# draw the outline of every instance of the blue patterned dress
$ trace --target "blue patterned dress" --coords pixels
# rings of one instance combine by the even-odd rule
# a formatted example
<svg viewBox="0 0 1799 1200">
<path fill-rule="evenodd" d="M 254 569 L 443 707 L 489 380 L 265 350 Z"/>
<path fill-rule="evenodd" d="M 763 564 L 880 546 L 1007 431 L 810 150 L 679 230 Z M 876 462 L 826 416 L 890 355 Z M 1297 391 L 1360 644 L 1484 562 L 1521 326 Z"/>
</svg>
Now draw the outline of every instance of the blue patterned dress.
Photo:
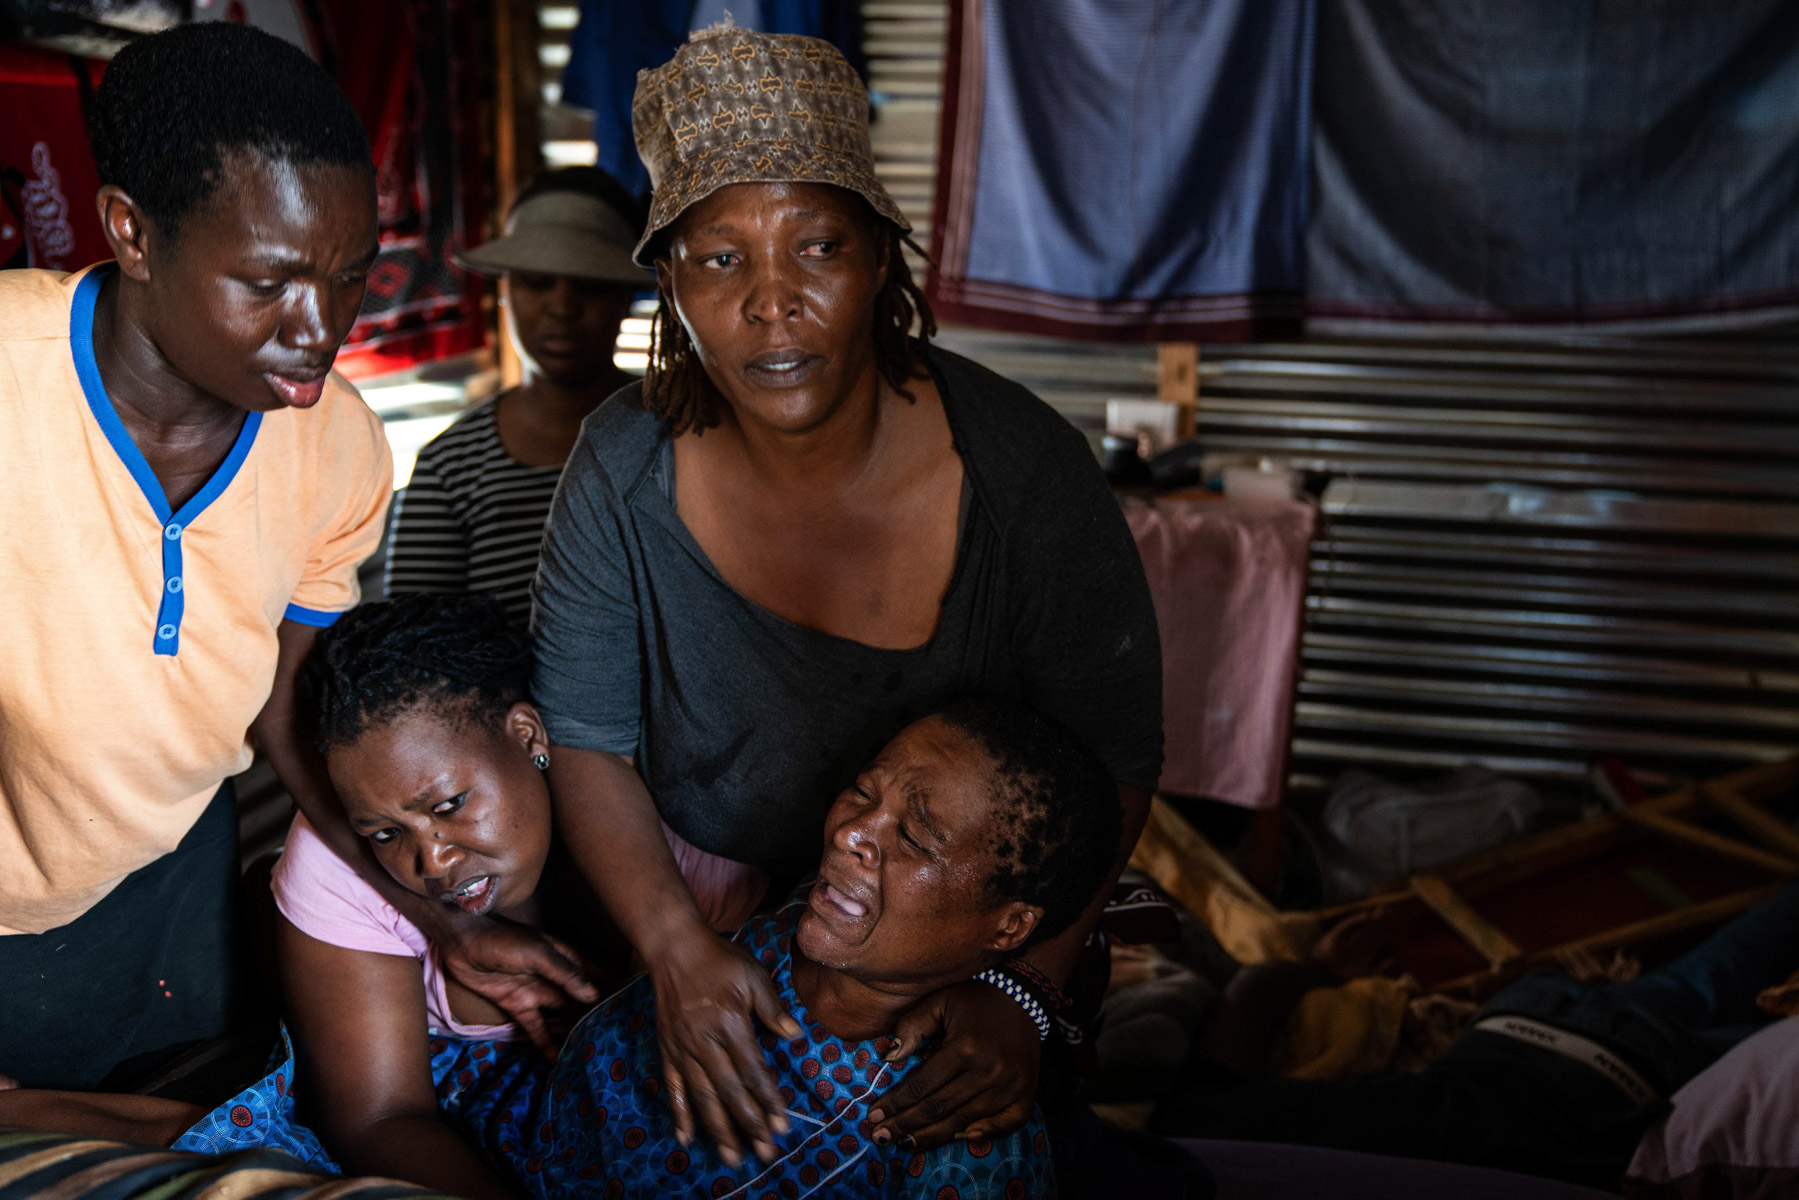
<svg viewBox="0 0 1799 1200">
<path fill-rule="evenodd" d="M 537 1198 L 711 1197 L 715 1200 L 1028 1200 L 1055 1196 L 1049 1149 L 1040 1114 L 1008 1138 L 949 1145 L 923 1155 L 875 1145 L 867 1112 L 876 1099 L 922 1061 L 917 1055 L 898 1065 L 882 1062 L 889 1039 L 846 1043 L 812 1021 L 791 985 L 791 937 L 804 901 L 795 899 L 776 913 L 753 920 L 737 937 L 768 968 L 782 1000 L 804 1028 L 792 1041 L 762 1034 L 763 1057 L 774 1068 L 793 1128 L 775 1141 L 779 1155 L 771 1165 L 750 1161 L 731 1169 L 707 1146 L 680 1147 L 662 1097 L 653 988 L 641 977 L 592 1012 L 574 1029 L 553 1068 L 521 1044 L 432 1039 L 432 1072 L 445 1118 L 502 1171 Z M 309 1162 L 336 1169 L 314 1134 L 294 1120 L 292 1060 L 283 1041 L 280 1064 L 261 1082 L 220 1106 L 174 1144 L 180 1149 L 223 1150 L 275 1145 Z"/>
</svg>

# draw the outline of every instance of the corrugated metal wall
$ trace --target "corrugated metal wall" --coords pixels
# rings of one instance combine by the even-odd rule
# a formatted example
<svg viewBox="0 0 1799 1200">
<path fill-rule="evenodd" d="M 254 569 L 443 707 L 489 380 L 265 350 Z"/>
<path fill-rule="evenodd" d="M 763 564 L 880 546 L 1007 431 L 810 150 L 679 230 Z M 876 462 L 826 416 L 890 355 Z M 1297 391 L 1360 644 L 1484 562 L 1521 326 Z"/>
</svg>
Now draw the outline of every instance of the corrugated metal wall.
<svg viewBox="0 0 1799 1200">
<path fill-rule="evenodd" d="M 1778 756 L 1799 747 L 1799 350 L 1784 344 L 1638 342 L 1574 337 L 1553 343 L 1473 346 L 1321 342 L 1204 348 L 1199 434 L 1207 449 L 1276 458 L 1330 475 L 1324 533 L 1316 547 L 1294 741 L 1295 783 L 1320 786 L 1349 764 L 1407 772 L 1476 761 L 1556 787 L 1577 788 L 1590 760 L 1607 752 L 1672 777 Z M 866 1 L 879 170 L 927 244 L 946 3 Z M 1154 395 L 1154 352 L 949 329 L 942 341 L 1025 383 L 1097 437 L 1106 398 Z"/>
</svg>

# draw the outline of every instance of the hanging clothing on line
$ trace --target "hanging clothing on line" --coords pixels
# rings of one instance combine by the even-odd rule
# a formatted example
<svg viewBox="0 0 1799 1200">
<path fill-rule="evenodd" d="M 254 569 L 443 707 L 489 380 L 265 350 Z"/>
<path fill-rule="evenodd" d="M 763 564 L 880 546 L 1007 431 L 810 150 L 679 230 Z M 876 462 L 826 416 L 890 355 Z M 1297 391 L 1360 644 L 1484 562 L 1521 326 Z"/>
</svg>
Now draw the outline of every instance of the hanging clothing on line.
<svg viewBox="0 0 1799 1200">
<path fill-rule="evenodd" d="M 299 45 L 330 73 L 355 107 L 369 135 L 376 172 L 381 254 L 370 273 L 363 309 L 335 362 L 351 378 L 396 370 L 471 350 L 485 344 L 487 325 L 482 309 L 483 280 L 455 265 L 454 254 L 480 241 L 487 204 L 484 187 L 483 24 L 470 0 L 233 0 L 229 5 L 215 2 L 195 9 L 196 19 L 238 20 Z"/>
<path fill-rule="evenodd" d="M 481 279 L 454 266 L 453 254 L 475 241 L 486 210 L 482 162 L 479 24 L 465 0 L 235 0 L 196 9 L 196 18 L 238 20 L 298 44 L 331 74 L 355 106 L 369 133 L 377 174 L 381 254 L 371 273 L 362 312 L 335 363 L 350 377 L 388 371 L 477 348 L 486 341 Z M 99 181 L 86 134 L 84 109 L 105 70 L 105 63 L 0 41 L 0 268 L 30 267 L 73 271 L 111 257 L 93 202 Z"/>
<path fill-rule="evenodd" d="M 93 202 L 99 183 L 86 135 L 84 111 L 106 64 L 21 44 L 0 42 L 0 155 L 0 269 L 27 268 L 72 271 L 111 257 Z"/>
<path fill-rule="evenodd" d="M 709 26 L 726 10 L 736 24 L 764 32 L 800 34 L 829 40 L 865 78 L 867 60 L 862 51 L 860 5 L 853 0 L 754 0 L 750 3 L 722 3 L 717 0 L 641 0 L 621 4 L 610 0 L 583 0 L 578 23 L 571 37 L 571 56 L 563 72 L 561 104 L 594 113 L 593 137 L 598 149 L 597 164 L 641 198 L 650 194 L 648 174 L 638 158 L 632 128 L 631 110 L 638 72 L 668 62 L 693 29 Z"/>
<path fill-rule="evenodd" d="M 1743 325 L 1799 317 L 1799 6 L 1777 0 L 1710 5 L 1676 3 L 1395 5 L 1372 0 L 1338 0 L 1323 7 L 1317 44 L 1315 157 L 1317 194 L 1308 243 L 1308 313 L 1330 332 L 1394 332 L 1395 321 L 1456 336 L 1472 326 L 1612 323 L 1618 332 Z"/>
<path fill-rule="evenodd" d="M 933 221 L 934 257 L 926 291 L 940 318 L 1014 331 L 1117 341 L 1243 339 L 1297 330 L 1303 284 L 1313 23 L 1313 0 L 1180 0 L 1124 6 L 1107 0 L 968 0 L 952 7 Z"/>
<path fill-rule="evenodd" d="M 325 64 L 355 105 L 368 130 L 376 166 L 381 255 L 371 273 L 362 312 L 338 358 L 339 369 L 352 376 L 390 371 L 479 348 L 486 341 L 482 278 L 455 266 L 454 254 L 480 241 L 488 204 L 484 186 L 483 23 L 470 0 L 311 0 L 306 7 L 323 15 Z"/>
</svg>

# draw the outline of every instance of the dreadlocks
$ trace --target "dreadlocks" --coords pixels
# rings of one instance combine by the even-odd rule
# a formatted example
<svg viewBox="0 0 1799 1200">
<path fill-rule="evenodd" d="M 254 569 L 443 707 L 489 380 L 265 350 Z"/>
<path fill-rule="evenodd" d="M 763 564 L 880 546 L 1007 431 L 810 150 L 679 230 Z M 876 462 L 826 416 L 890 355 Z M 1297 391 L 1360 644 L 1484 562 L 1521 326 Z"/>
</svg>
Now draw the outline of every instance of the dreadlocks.
<svg viewBox="0 0 1799 1200">
<path fill-rule="evenodd" d="M 938 328 L 925 296 L 915 282 L 903 251 L 908 247 L 922 257 L 927 257 L 911 238 L 869 211 L 868 219 L 877 223 L 886 234 L 886 280 L 875 299 L 873 330 L 876 367 L 882 379 L 909 402 L 914 398 L 907 384 L 923 376 L 922 351 Z M 665 289 L 660 293 L 653 321 L 642 395 L 645 408 L 668 423 L 671 436 L 711 428 L 719 423 L 721 398 L 702 365 Z M 920 329 L 916 338 L 911 335 L 915 319 Z"/>
</svg>

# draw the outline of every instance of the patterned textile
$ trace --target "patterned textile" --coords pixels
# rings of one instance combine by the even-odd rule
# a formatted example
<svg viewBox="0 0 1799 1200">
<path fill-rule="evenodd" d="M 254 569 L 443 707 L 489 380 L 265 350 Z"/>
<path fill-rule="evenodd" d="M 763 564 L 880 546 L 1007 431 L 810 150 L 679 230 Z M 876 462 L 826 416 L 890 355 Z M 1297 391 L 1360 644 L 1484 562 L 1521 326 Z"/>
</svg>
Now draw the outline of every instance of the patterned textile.
<svg viewBox="0 0 1799 1200">
<path fill-rule="evenodd" d="M 648 223 L 636 259 L 647 267 L 646 246 L 685 209 L 725 185 L 744 182 L 817 182 L 859 192 L 880 215 L 907 232 L 911 226 L 875 174 L 865 86 L 839 51 L 821 39 L 758 33 L 729 26 L 698 32 L 665 66 L 640 74 L 632 115 L 635 138 L 655 189 Z"/>
<path fill-rule="evenodd" d="M 390 371 L 475 349 L 485 342 L 487 325 L 482 309 L 483 280 L 457 267 L 453 255 L 479 238 L 485 209 L 485 79 L 487 11 L 477 0 L 234 0 L 194 7 L 196 19 L 238 20 L 300 45 L 331 74 L 356 109 L 368 132 L 376 170 L 380 255 L 370 273 L 362 310 L 335 363 L 351 379 Z"/>
<path fill-rule="evenodd" d="M 1313 0 L 1183 0 L 1159 4 L 1122 4 L 1112 0 L 967 0 L 952 7 L 932 230 L 934 258 L 925 291 L 939 319 L 1029 333 L 1112 341 L 1239 340 L 1297 332 L 1305 276 L 1303 253 L 1308 196 Z"/>
<path fill-rule="evenodd" d="M 429 1040 L 431 1070 L 441 1109 L 464 1136 L 484 1150 L 511 1142 L 513 1134 L 493 1138 L 490 1133 L 515 1130 L 546 1070 L 543 1060 L 522 1041 L 477 1041 L 438 1037 Z M 281 1150 L 315 1169 L 336 1173 L 342 1172 L 313 1131 L 297 1119 L 292 1083 L 297 1069 L 289 1035 L 283 1027 L 266 1076 L 212 1110 L 172 1144 L 174 1149 L 215 1154 L 262 1148 Z M 489 1157 L 503 1169 L 503 1153 L 489 1150 Z"/>
<path fill-rule="evenodd" d="M 0 269 L 32 267 L 68 271 L 111 257 L 92 200 L 99 184 L 84 125 L 84 109 L 98 83 L 105 64 L 23 45 L 0 42 L 0 128 Z"/>
<path fill-rule="evenodd" d="M 708 10 L 727 9 L 740 25 L 772 33 L 798 34 L 826 39 L 838 47 L 861 74 L 866 75 L 866 60 L 861 51 L 862 24 L 859 0 L 764 0 L 754 5 L 686 0 L 583 0 L 578 23 L 570 39 L 570 57 L 561 77 L 561 104 L 594 113 L 592 131 L 597 150 L 597 164 L 639 197 L 648 196 L 651 184 L 632 137 L 632 102 L 639 71 L 666 64 L 693 31 L 719 19 Z"/>
<path fill-rule="evenodd" d="M 482 311 L 483 280 L 455 266 L 453 255 L 478 238 L 486 208 L 484 80 L 486 9 L 474 0 L 308 0 L 304 7 L 316 16 L 322 61 L 357 108 L 369 132 L 376 168 L 381 255 L 370 273 L 362 311 L 337 359 L 338 369 L 354 379 L 452 355 L 484 345 L 488 330 Z"/>
<path fill-rule="evenodd" d="M 923 1058 L 916 1056 L 898 1065 L 881 1061 L 891 1041 L 845 1042 L 813 1023 L 792 988 L 790 939 L 804 901 L 803 890 L 780 911 L 753 921 L 737 938 L 768 967 L 783 1001 L 806 1032 L 786 1043 L 765 1032 L 760 1039 L 766 1061 L 775 1070 L 794 1128 L 775 1142 L 782 1155 L 769 1167 L 753 1160 L 731 1169 L 709 1147 L 680 1147 L 662 1097 L 653 987 L 641 977 L 588 1015 L 570 1036 L 554 1068 L 521 1044 L 432 1039 L 432 1070 L 442 1111 L 472 1144 L 537 1198 L 699 1196 L 744 1200 L 829 1200 L 871 1197 L 912 1200 L 1039 1200 L 1056 1195 L 1048 1141 L 1040 1114 L 1010 1138 L 953 1144 L 924 1155 L 875 1145 L 866 1111 Z M 284 1038 L 268 1076 L 220 1106 L 175 1142 L 176 1148 L 219 1152 L 273 1145 L 318 1168 L 337 1169 L 312 1132 L 294 1120 L 292 1051 Z"/>
<path fill-rule="evenodd" d="M 456 267 L 452 256 L 476 237 L 485 208 L 482 71 L 484 12 L 474 0 L 234 0 L 195 8 L 196 19 L 240 20 L 295 43 L 322 64 L 348 96 L 369 132 L 376 168 L 381 253 L 371 273 L 362 311 L 337 359 L 336 367 L 351 378 L 388 371 L 482 346 L 488 329 L 482 311 L 482 280 Z M 105 65 L 30 47 L 0 43 L 0 230 L 0 268 L 31 266 L 70 271 L 110 258 L 92 199 L 99 184 L 82 116 Z"/>
<path fill-rule="evenodd" d="M 705 1147 L 680 1148 L 660 1095 L 660 1066 L 654 1030 L 654 993 L 641 979 L 588 1016 L 569 1037 L 545 1098 L 527 1129 L 527 1180 L 540 1196 L 587 1194 L 614 1197 L 692 1195 L 749 1199 L 851 1197 L 934 1198 L 938 1200 L 1020 1200 L 1055 1195 L 1047 1138 L 1039 1115 L 1006 1140 L 952 1144 L 925 1155 L 876 1146 L 866 1114 L 873 1102 L 923 1059 L 888 1066 L 881 1059 L 890 1041 L 844 1042 L 814 1024 L 792 988 L 790 939 L 805 901 L 797 897 L 775 914 L 753 921 L 738 938 L 770 971 L 782 1000 L 805 1030 L 802 1037 L 786 1043 L 765 1032 L 760 1040 L 766 1061 L 774 1068 L 794 1129 L 776 1142 L 782 1156 L 766 1168 L 753 1160 L 733 1170 Z"/>
<path fill-rule="evenodd" d="M 39 1131 L 0 1128 L 0 1200 L 41 1200 L 48 1195 L 68 1200 L 450 1200 L 438 1193 L 382 1179 L 344 1180 L 308 1167 L 277 1150 L 257 1148 L 212 1158 L 155 1147 Z"/>
</svg>

